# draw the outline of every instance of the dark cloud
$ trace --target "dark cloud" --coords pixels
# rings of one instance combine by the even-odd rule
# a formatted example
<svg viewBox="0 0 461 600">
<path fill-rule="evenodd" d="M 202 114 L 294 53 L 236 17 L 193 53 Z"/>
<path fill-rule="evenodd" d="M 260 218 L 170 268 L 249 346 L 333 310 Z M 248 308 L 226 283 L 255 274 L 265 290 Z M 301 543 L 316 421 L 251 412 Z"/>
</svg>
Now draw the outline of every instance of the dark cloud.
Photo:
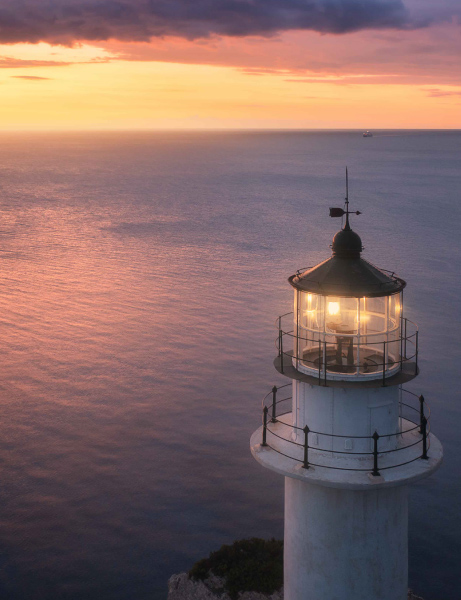
<svg viewBox="0 0 461 600">
<path fill-rule="evenodd" d="M 82 40 L 99 41 L 114 39 L 128 41 L 146 41 L 152 38 L 171 35 L 192 39 L 217 35 L 239 36 L 258 35 L 268 36 L 280 31 L 299 29 L 338 34 L 367 29 L 408 29 L 420 27 L 430 23 L 428 18 L 417 20 L 410 16 L 402 0 L 16 0 L 0 0 L 0 43 L 35 42 L 44 41 L 69 45 Z"/>
</svg>

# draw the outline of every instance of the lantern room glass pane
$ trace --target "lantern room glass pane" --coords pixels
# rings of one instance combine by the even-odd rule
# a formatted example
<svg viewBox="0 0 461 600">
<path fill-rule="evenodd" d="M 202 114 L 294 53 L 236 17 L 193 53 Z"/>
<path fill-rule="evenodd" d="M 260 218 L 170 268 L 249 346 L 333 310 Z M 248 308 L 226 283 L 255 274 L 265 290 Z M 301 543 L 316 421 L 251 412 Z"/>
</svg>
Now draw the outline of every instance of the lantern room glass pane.
<svg viewBox="0 0 461 600">
<path fill-rule="evenodd" d="M 389 297 L 389 328 L 393 329 L 400 326 L 401 310 L 401 300 L 399 294 L 395 294 L 394 296 Z"/>
<path fill-rule="evenodd" d="M 316 294 L 304 293 L 300 293 L 301 300 L 300 304 L 301 308 L 301 317 L 300 321 L 302 326 L 308 330 L 319 331 L 323 331 L 323 297 Z"/>
<path fill-rule="evenodd" d="M 319 373 L 336 376 L 344 375 L 353 376 L 377 377 L 385 371 L 391 371 L 398 366 L 400 360 L 401 296 L 397 295 L 374 298 L 356 298 L 336 296 L 325 296 L 297 291 L 295 295 L 295 359 L 297 365 Z"/>
<path fill-rule="evenodd" d="M 387 330 L 387 313 L 388 297 L 381 297 L 377 298 L 363 298 L 363 307 L 361 311 L 361 321 L 363 325 L 363 335 L 369 335 L 381 333 L 385 333 Z"/>
<path fill-rule="evenodd" d="M 351 334 L 357 333 L 358 325 L 358 300 L 354 298 L 326 297 L 326 308 L 327 306 L 325 323 L 327 332 L 341 333 L 350 335 Z"/>
</svg>

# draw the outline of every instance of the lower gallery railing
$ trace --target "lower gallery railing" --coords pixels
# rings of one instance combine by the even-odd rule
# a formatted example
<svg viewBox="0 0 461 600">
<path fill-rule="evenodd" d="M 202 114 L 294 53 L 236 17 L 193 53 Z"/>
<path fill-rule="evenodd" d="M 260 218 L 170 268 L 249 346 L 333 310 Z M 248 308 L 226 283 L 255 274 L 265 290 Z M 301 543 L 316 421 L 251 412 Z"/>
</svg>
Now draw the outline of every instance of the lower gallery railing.
<svg viewBox="0 0 461 600">
<path fill-rule="evenodd" d="M 268 447 L 280 454 L 301 464 L 304 469 L 309 469 L 311 466 L 337 470 L 370 472 L 373 476 L 380 476 L 380 471 L 400 467 L 421 459 L 428 460 L 430 426 L 429 425 L 430 409 L 423 396 L 403 389 L 400 404 L 399 432 L 394 433 L 374 431 L 370 436 L 337 435 L 311 430 L 307 425 L 303 428 L 294 426 L 291 422 L 291 396 L 280 398 L 284 389 L 290 387 L 290 383 L 279 387 L 274 386 L 263 400 L 262 446 Z M 311 445 L 310 440 L 313 435 L 329 438 L 341 438 L 353 440 L 369 440 L 371 451 L 363 452 L 334 450 Z M 380 439 L 396 438 L 396 448 L 380 450 Z M 358 465 L 351 466 L 350 458 L 356 458 Z M 302 438 L 302 443 L 292 438 Z"/>
</svg>

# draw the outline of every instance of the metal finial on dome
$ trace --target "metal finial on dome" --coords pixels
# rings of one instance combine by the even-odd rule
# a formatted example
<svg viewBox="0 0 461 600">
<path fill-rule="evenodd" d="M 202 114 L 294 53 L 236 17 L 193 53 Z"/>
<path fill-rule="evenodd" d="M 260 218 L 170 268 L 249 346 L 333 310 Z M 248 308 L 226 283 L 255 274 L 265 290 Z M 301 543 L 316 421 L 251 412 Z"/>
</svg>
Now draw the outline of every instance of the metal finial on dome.
<svg viewBox="0 0 461 600">
<path fill-rule="evenodd" d="M 342 217 L 346 214 L 346 222 L 343 229 L 347 231 L 351 229 L 349 222 L 349 214 L 354 214 L 358 215 L 363 214 L 359 211 L 349 211 L 348 184 L 348 169 L 346 166 L 346 188 L 345 207 L 344 209 L 335 207 L 330 207 L 330 217 Z"/>
<path fill-rule="evenodd" d="M 330 208 L 330 217 L 342 217 L 346 214 L 346 221 L 344 227 L 334 236 L 332 247 L 334 255 L 343 257 L 354 258 L 359 257 L 362 250 L 363 249 L 360 237 L 351 229 L 349 221 L 349 215 L 351 212 L 349 209 L 348 184 L 348 170 L 346 166 L 346 187 L 345 208 Z M 354 211 L 354 214 L 361 215 L 361 211 Z"/>
<path fill-rule="evenodd" d="M 346 196 L 345 200 L 346 212 L 346 222 L 344 228 L 346 230 L 350 230 L 349 219 L 349 209 L 348 188 L 348 169 L 346 165 Z"/>
</svg>

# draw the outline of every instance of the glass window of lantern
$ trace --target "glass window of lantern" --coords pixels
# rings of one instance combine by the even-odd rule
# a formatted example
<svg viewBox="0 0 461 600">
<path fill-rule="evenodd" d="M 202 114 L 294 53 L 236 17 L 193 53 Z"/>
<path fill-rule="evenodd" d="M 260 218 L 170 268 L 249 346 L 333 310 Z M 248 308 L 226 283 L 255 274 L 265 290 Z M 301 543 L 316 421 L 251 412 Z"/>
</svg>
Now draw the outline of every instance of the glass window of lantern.
<svg viewBox="0 0 461 600">
<path fill-rule="evenodd" d="M 388 331 L 387 337 L 389 360 L 389 364 L 394 364 L 400 361 L 400 350 L 401 346 L 400 342 L 401 334 L 401 294 L 396 294 L 389 297 L 389 308 Z"/>
<path fill-rule="evenodd" d="M 363 309 L 361 312 L 361 320 L 366 326 L 366 331 L 367 335 L 370 335 L 387 332 L 387 297 L 379 297 L 377 298 L 363 298 Z"/>
<path fill-rule="evenodd" d="M 325 327 L 327 332 L 342 333 L 348 335 L 357 333 L 358 322 L 357 318 L 358 312 L 358 303 L 356 298 L 334 297 L 326 297 L 326 306 Z"/>
<path fill-rule="evenodd" d="M 367 298 L 364 297 L 359 299 L 359 313 L 358 315 L 360 336 L 366 336 L 368 332 L 368 327 L 369 317 L 367 313 Z"/>
<path fill-rule="evenodd" d="M 389 330 L 392 330 L 400 326 L 401 308 L 401 303 L 400 294 L 396 294 L 389 297 Z"/>
<path fill-rule="evenodd" d="M 295 302 L 295 356 L 301 365 L 320 372 L 326 363 L 327 373 L 343 373 L 368 376 L 381 371 L 384 365 L 385 370 L 389 370 L 400 361 L 400 335 L 401 295 L 370 298 L 323 296 L 311 293 L 297 292 Z"/>
<path fill-rule="evenodd" d="M 301 328 L 311 331 L 323 331 L 323 297 L 316 294 L 308 293 L 300 293 L 300 316 L 299 314 Z"/>
<path fill-rule="evenodd" d="M 296 354 L 299 357 L 306 357 L 306 366 L 315 367 L 307 357 L 312 350 L 318 348 L 319 342 L 323 335 L 323 314 L 324 298 L 316 294 L 299 292 L 295 294 L 295 301 L 299 307 L 297 317 L 295 312 L 295 327 L 297 327 L 298 348 Z M 296 324 L 296 317 L 298 321 Z"/>
</svg>

